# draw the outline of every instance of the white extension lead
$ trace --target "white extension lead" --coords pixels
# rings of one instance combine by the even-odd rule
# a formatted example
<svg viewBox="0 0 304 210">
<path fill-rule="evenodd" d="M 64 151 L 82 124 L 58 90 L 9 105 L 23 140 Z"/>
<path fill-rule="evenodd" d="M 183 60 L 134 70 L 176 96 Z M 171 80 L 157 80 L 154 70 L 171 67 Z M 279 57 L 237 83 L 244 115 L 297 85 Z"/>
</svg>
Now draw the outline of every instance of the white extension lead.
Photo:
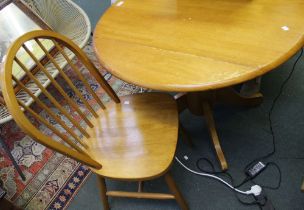
<svg viewBox="0 0 304 210">
<path fill-rule="evenodd" d="M 252 195 L 257 196 L 261 194 L 262 190 L 262 189 L 259 185 L 255 185 L 251 186 L 251 189 L 247 191 L 242 191 L 234 187 L 230 184 L 221 178 L 211 174 L 199 172 L 193 170 L 184 165 L 179 159 L 175 156 L 176 161 L 184 168 L 188 171 L 192 173 L 197 175 L 202 176 L 208 177 L 219 181 L 227 186 L 233 190 L 241 194 L 248 195 Z"/>
</svg>

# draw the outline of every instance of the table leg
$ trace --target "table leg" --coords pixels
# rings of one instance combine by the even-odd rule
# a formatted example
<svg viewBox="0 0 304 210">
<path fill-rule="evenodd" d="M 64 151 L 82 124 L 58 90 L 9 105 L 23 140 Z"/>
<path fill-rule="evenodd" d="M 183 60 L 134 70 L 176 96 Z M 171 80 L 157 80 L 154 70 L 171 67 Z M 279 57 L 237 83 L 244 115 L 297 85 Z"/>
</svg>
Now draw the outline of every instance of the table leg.
<svg viewBox="0 0 304 210">
<path fill-rule="evenodd" d="M 0 138 L 0 144 L 1 144 L 3 148 L 6 152 L 11 160 L 15 168 L 22 179 L 24 181 L 26 180 L 25 176 L 22 172 L 14 158 L 11 153 L 9 149 L 6 144 L 2 138 Z"/>
<path fill-rule="evenodd" d="M 242 106 L 254 107 L 260 105 L 263 101 L 263 95 L 260 93 L 256 93 L 250 96 L 242 96 L 236 91 L 233 88 L 229 87 L 230 88 L 226 88 L 217 90 L 215 94 L 216 94 L 215 103 L 219 103 L 226 104 Z"/>
<path fill-rule="evenodd" d="M 228 165 L 221 147 L 218 135 L 216 130 L 215 123 L 213 116 L 212 110 L 210 104 L 207 102 L 202 102 L 203 110 L 206 121 L 209 131 L 217 156 L 221 166 L 221 169 L 224 171 L 228 169 Z"/>
<path fill-rule="evenodd" d="M 232 88 L 226 88 L 215 90 L 201 92 L 181 93 L 176 95 L 175 98 L 177 100 L 179 113 L 180 113 L 187 108 L 195 115 L 202 115 L 205 117 L 207 124 L 212 140 L 217 156 L 221 166 L 222 170 L 227 170 L 228 166 L 223 152 L 221 148 L 220 141 L 218 137 L 211 107 L 211 105 L 219 103 L 224 104 L 236 105 L 254 107 L 252 106 L 257 106 L 262 103 L 263 97 L 261 93 L 257 93 L 246 97 L 242 96 Z"/>
<path fill-rule="evenodd" d="M 261 76 L 254 79 L 248 81 L 242 84 L 240 91 L 240 94 L 243 96 L 250 96 L 260 92 L 261 81 L 262 77 Z"/>
</svg>

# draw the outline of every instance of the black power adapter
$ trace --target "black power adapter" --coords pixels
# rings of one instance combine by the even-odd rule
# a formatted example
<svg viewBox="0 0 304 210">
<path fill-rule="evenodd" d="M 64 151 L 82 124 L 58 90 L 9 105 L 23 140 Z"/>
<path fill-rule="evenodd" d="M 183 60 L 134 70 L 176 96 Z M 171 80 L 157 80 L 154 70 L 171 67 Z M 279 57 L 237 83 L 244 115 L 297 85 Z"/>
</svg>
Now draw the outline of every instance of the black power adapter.
<svg viewBox="0 0 304 210">
<path fill-rule="evenodd" d="M 247 176 L 251 178 L 251 179 L 255 177 L 259 174 L 265 169 L 267 165 L 266 165 L 262 162 L 260 161 L 250 167 L 248 168 L 247 168 L 246 172 Z"/>
</svg>

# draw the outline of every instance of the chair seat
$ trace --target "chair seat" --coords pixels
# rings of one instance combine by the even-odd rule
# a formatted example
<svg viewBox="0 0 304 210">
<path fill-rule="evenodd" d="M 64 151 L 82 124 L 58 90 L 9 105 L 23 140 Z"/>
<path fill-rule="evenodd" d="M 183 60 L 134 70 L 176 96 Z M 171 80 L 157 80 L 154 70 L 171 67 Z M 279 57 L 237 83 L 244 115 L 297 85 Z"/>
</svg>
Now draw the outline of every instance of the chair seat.
<svg viewBox="0 0 304 210">
<path fill-rule="evenodd" d="M 90 137 L 87 141 L 90 147 L 89 152 L 91 157 L 102 164 L 101 170 L 91 169 L 98 174 L 102 176 L 117 179 L 131 180 L 140 179 L 142 180 L 156 177 L 165 173 L 172 163 L 175 154 L 178 132 L 178 115 L 176 102 L 170 95 L 162 93 L 145 93 L 121 97 L 121 104 L 114 103 L 107 105 L 107 110 L 99 110 L 99 118 L 92 120 L 94 128 L 87 129 Z"/>
</svg>

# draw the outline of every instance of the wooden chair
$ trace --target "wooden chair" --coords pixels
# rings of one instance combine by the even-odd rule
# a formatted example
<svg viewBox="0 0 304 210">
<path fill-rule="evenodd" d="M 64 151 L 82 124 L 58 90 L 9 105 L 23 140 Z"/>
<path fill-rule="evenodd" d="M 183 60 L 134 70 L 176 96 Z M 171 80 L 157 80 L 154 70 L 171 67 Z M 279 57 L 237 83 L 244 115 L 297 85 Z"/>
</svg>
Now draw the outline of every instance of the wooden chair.
<svg viewBox="0 0 304 210">
<path fill-rule="evenodd" d="M 28 33 L 17 39 L 8 51 L 4 66 L 5 70 L 1 72 L 1 84 L 7 106 L 17 124 L 30 136 L 38 142 L 48 147 L 91 167 L 92 171 L 98 175 L 102 201 L 105 209 L 109 209 L 108 196 L 136 198 L 165 199 L 175 199 L 183 210 L 189 208 L 168 171 L 173 161 L 176 149 L 178 128 L 178 118 L 177 105 L 172 97 L 163 93 L 150 93 L 130 95 L 119 98 L 97 69 L 77 45 L 62 35 L 49 31 L 35 31 Z M 88 103 L 69 77 L 58 65 L 54 56 L 50 55 L 43 45 L 42 39 L 52 40 L 60 55 L 65 57 L 73 72 L 91 95 L 98 107 Z M 74 53 L 87 69 L 90 75 L 102 88 L 112 100 L 106 107 L 88 83 L 83 74 L 78 68 L 65 54 L 66 48 Z M 65 88 L 51 76 L 48 71 L 31 52 L 25 43 L 30 40 L 35 41 L 44 52 L 54 66 L 58 68 L 59 74 L 65 83 Z M 45 74 L 53 86 L 52 90 L 48 90 L 42 86 L 38 79 L 26 67 L 17 56 L 17 52 L 21 49 L 25 50 L 40 68 L 39 74 Z M 15 78 L 12 72 L 13 65 L 19 65 L 31 80 L 41 91 L 48 103 L 33 94 L 25 85 Z M 138 181 L 138 192 L 108 191 L 105 182 L 105 178 L 128 181 Z M 143 181 L 153 179 L 163 176 L 172 194 L 143 192 Z M 30 96 L 40 108 L 39 113 L 34 109 L 26 105 L 21 98 L 16 97 L 14 85 L 19 85 L 22 91 Z M 68 96 L 65 90 L 67 85 L 78 97 L 81 103 Z M 48 134 L 44 133 L 34 121 L 38 121 L 49 129 Z M 53 118 L 51 123 L 40 115 L 41 109 Z M 56 108 L 64 119 L 55 113 L 51 105 Z M 64 100 L 65 106 L 61 106 L 60 100 Z M 51 94 L 55 89 L 58 94 Z M 51 130 L 54 135 L 49 135 Z M 72 114 L 67 110 L 73 110 Z"/>
</svg>

